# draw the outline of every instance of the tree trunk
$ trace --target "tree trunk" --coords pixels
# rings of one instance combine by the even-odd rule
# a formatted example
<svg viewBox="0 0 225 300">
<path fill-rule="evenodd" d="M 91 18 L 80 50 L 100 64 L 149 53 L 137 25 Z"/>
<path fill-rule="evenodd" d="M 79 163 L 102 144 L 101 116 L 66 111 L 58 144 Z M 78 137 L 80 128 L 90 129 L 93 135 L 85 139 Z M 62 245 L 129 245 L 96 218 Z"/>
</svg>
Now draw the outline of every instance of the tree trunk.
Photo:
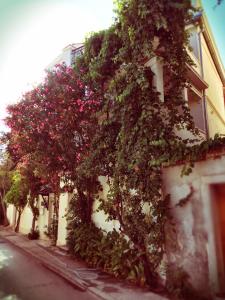
<svg viewBox="0 0 225 300">
<path fill-rule="evenodd" d="M 53 212 L 52 227 L 52 244 L 53 242 L 55 246 L 57 241 L 58 235 L 58 222 L 59 206 L 59 193 L 55 192 L 57 193 L 54 193 L 54 201 L 53 210 L 54 208 Z"/>
<path fill-rule="evenodd" d="M 19 232 L 20 221 L 22 212 L 20 209 L 18 212 L 19 214 L 17 220 L 16 227 L 15 228 L 15 232 Z"/>
<path fill-rule="evenodd" d="M 160 282 L 158 274 L 153 270 L 153 267 L 152 267 L 146 254 L 143 254 L 141 258 L 143 264 L 145 277 L 146 278 L 146 282 L 150 287 L 152 291 L 159 292 L 163 291 L 164 289 L 163 285 Z"/>
<path fill-rule="evenodd" d="M 0 223 L 2 226 L 4 221 L 4 217 L 3 208 L 2 201 L 0 199 Z"/>
<path fill-rule="evenodd" d="M 10 225 L 9 224 L 9 223 L 6 212 L 6 206 L 2 198 L 1 197 L 0 204 L 0 213 L 2 217 L 0 221 L 0 224 L 6 226 Z"/>
<path fill-rule="evenodd" d="M 37 199 L 38 198 L 32 197 L 31 199 L 30 197 L 29 203 L 33 216 L 31 230 L 32 234 L 35 230 L 35 227 L 36 221 L 38 217 L 39 213 L 39 211 L 37 207 L 37 202 L 36 202 L 36 206 L 35 203 L 36 200 L 37 201 Z"/>
<path fill-rule="evenodd" d="M 92 218 L 93 206 L 94 199 L 89 191 L 87 191 L 87 195 L 81 190 L 77 189 L 78 195 L 79 195 L 78 200 L 82 209 L 82 211 L 80 215 L 82 222 L 86 224 L 90 224 L 92 222 Z"/>
<path fill-rule="evenodd" d="M 87 193 L 86 202 L 86 212 L 88 224 L 89 223 L 93 222 L 92 221 L 93 205 L 94 199 L 91 194 L 90 192 Z"/>
<path fill-rule="evenodd" d="M 36 214 L 33 214 L 32 225 L 31 230 L 32 234 L 35 230 L 36 216 Z"/>
<path fill-rule="evenodd" d="M 7 207 L 5 203 L 3 201 L 3 208 L 4 220 L 4 224 L 2 225 L 6 226 L 10 225 L 9 221 L 7 217 Z"/>
</svg>

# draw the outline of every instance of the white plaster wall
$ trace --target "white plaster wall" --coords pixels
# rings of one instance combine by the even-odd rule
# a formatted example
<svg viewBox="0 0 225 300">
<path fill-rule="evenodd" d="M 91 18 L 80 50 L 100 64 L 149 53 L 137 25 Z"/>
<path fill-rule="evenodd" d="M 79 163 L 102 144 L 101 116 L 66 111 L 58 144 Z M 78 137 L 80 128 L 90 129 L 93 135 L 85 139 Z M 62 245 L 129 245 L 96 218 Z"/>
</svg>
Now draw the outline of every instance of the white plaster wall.
<svg viewBox="0 0 225 300">
<path fill-rule="evenodd" d="M 26 206 L 22 213 L 20 222 L 19 231 L 20 232 L 24 234 L 28 234 L 30 232 L 32 224 L 33 215 L 31 210 L 30 207 Z"/>
<path fill-rule="evenodd" d="M 9 204 L 7 204 L 7 217 L 10 224 L 10 226 L 14 226 L 15 224 L 15 218 L 16 210 L 14 206 L 15 205 Z"/>
<path fill-rule="evenodd" d="M 39 197 L 38 206 L 40 215 L 34 226 L 38 228 L 40 235 L 40 239 L 47 240 L 48 240 L 48 238 L 44 232 L 48 231 L 47 230 L 47 227 L 49 223 L 49 211 L 41 205 L 42 199 L 40 195 Z M 20 233 L 27 234 L 30 232 L 32 224 L 33 216 L 32 212 L 29 206 L 27 205 L 23 211 L 21 217 L 19 231 Z M 10 223 L 10 226 L 14 226 L 16 222 L 17 216 L 18 218 L 18 213 L 16 213 L 16 209 L 13 205 L 9 204 L 7 207 L 7 216 Z"/>
<path fill-rule="evenodd" d="M 37 221 L 36 220 L 36 225 L 38 228 L 40 236 L 40 239 L 47 240 L 48 240 L 48 236 L 44 233 L 47 232 L 48 227 L 49 223 L 49 210 L 48 210 L 41 205 L 42 201 L 43 201 L 41 196 L 39 195 L 38 205 L 39 211 L 39 217 Z"/>
<path fill-rule="evenodd" d="M 64 63 L 68 66 L 72 65 L 71 64 L 71 49 L 72 51 L 71 47 L 67 47 L 69 48 L 64 48 L 60 54 L 47 66 L 47 69 L 51 70 L 52 69 L 53 69 L 56 64 L 60 64 Z"/>
<path fill-rule="evenodd" d="M 57 245 L 62 246 L 66 245 L 67 229 L 67 221 L 66 216 L 65 216 L 68 210 L 69 202 L 73 195 L 72 193 L 63 193 L 60 195 L 59 204 L 59 212 L 58 233 Z M 107 217 L 109 217 L 102 211 L 97 211 L 98 208 L 100 203 L 96 198 L 93 204 L 93 210 L 92 219 L 96 226 L 108 232 L 113 230 L 115 228 L 117 231 L 119 228 L 119 222 L 117 221 L 107 221 Z M 100 198 L 105 199 L 107 202 L 107 194 L 109 190 L 109 186 L 108 186 L 106 177 L 101 176 L 99 179 L 102 185 L 103 189 L 103 191 L 99 194 Z"/>
<path fill-rule="evenodd" d="M 216 273 L 218 277 L 216 262 L 217 252 L 215 245 L 215 232 L 212 224 L 214 216 L 210 204 L 212 200 L 210 194 L 209 183 L 221 183 L 218 178 L 222 178 L 225 183 L 225 155 L 219 158 L 211 159 L 196 163 L 192 173 L 188 176 L 181 177 L 181 171 L 183 166 L 177 166 L 164 169 L 163 176 L 164 194 L 170 194 L 171 198 L 170 208 L 176 225 L 176 235 L 173 236 L 173 244 L 171 241 L 169 230 L 170 225 L 167 226 L 167 254 L 169 262 L 181 267 L 189 274 L 192 285 L 204 294 L 209 293 L 209 290 L 218 291 L 218 279 Z M 192 189 L 194 189 L 189 201 L 181 207 L 176 205 L 179 201 L 189 195 Z"/>
<path fill-rule="evenodd" d="M 108 232 L 113 230 L 115 228 L 117 231 L 119 228 L 119 222 L 114 220 L 115 221 L 107 221 L 107 217 L 108 217 L 102 210 L 98 212 L 97 211 L 98 208 L 100 203 L 99 200 L 96 199 L 94 202 L 93 206 L 93 210 L 92 219 L 96 226 Z M 107 178 L 102 176 L 98 178 L 101 184 L 102 184 L 103 190 L 99 195 L 101 199 L 105 199 L 107 202 L 107 194 L 109 190 L 109 187 L 107 183 Z"/>
<path fill-rule="evenodd" d="M 70 193 L 65 192 L 67 193 L 61 193 L 59 201 L 59 212 L 58 231 L 58 235 L 57 244 L 58 246 L 62 246 L 66 245 L 67 231 L 67 224 L 66 213 L 68 212 L 69 202 L 72 197 L 72 196 L 74 194 Z"/>
</svg>

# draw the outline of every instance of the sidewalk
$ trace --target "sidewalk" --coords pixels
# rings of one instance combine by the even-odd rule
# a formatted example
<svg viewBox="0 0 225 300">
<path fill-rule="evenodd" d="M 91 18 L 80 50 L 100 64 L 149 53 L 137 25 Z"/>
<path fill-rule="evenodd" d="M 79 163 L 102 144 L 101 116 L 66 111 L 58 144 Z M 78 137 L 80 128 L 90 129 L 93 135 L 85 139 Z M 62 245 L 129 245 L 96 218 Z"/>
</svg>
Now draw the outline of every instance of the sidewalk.
<svg viewBox="0 0 225 300">
<path fill-rule="evenodd" d="M 36 259 L 47 268 L 60 276 L 76 288 L 82 291 L 90 291 L 101 299 L 108 300 L 134 300 L 138 299 L 147 300 L 166 300 L 169 298 L 156 294 L 155 294 L 144 288 L 140 288 L 118 279 L 112 277 L 96 269 L 88 268 L 85 263 L 71 258 L 66 252 L 57 247 L 53 247 L 47 242 L 36 240 L 30 240 L 24 235 L 16 233 L 9 228 L 0 226 L 0 236 L 21 249 Z"/>
</svg>

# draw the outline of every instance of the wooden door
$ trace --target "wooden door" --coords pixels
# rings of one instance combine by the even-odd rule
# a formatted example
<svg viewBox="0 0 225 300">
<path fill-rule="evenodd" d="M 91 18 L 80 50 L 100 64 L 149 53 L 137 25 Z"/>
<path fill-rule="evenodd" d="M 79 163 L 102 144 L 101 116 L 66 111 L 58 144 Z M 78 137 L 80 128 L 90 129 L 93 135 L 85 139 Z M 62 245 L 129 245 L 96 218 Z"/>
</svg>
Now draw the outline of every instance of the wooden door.
<svg viewBox="0 0 225 300">
<path fill-rule="evenodd" d="M 217 250 L 219 279 L 220 283 L 220 288 L 221 292 L 225 293 L 225 184 L 218 184 L 214 185 L 214 194 L 215 214 L 216 244 Z"/>
</svg>

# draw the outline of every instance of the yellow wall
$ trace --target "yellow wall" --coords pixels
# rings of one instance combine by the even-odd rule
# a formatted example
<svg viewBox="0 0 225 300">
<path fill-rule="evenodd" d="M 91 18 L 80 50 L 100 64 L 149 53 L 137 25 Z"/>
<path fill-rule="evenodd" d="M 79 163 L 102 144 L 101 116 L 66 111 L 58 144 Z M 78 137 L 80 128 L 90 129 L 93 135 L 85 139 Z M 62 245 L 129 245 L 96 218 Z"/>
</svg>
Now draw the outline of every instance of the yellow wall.
<svg viewBox="0 0 225 300">
<path fill-rule="evenodd" d="M 222 82 L 219 76 L 215 66 L 204 37 L 201 34 L 202 55 L 203 63 L 204 79 L 209 86 L 206 90 L 207 106 L 207 111 L 209 131 L 210 136 L 213 137 L 216 133 L 225 134 L 225 111 L 224 104 L 223 89 Z"/>
<path fill-rule="evenodd" d="M 210 135 L 212 138 L 215 134 L 216 133 L 225 134 L 225 122 L 223 117 L 221 113 L 219 113 L 215 107 L 213 102 L 207 97 L 207 108 L 208 124 Z"/>
</svg>

